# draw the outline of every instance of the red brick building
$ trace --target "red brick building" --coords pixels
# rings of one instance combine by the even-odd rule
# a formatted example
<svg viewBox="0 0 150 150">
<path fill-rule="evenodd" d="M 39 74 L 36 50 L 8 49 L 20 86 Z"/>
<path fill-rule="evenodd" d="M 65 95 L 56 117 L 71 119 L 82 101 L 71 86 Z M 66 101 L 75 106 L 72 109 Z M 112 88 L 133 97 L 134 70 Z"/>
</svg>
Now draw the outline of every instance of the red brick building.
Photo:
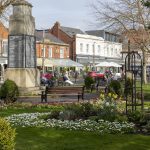
<svg viewBox="0 0 150 150">
<path fill-rule="evenodd" d="M 47 31 L 37 30 L 36 33 L 36 47 L 37 57 L 39 58 L 43 57 L 43 53 L 45 58 L 65 58 L 63 59 L 69 58 L 69 45 L 60 40 L 51 34 Z M 43 51 L 44 48 L 44 53 Z"/>
<path fill-rule="evenodd" d="M 75 39 L 75 35 L 78 34 L 85 34 L 84 32 L 79 29 L 67 27 L 60 26 L 60 23 L 58 22 L 57 21 L 51 29 L 50 28 L 50 33 L 52 34 L 64 42 L 68 44 L 69 44 L 69 58 L 75 61 L 76 61 L 76 54 L 75 41 L 76 43 Z"/>
<path fill-rule="evenodd" d="M 6 51 L 8 43 L 8 30 L 0 21 L 0 56 L 4 56 L 2 55 L 6 53 Z"/>
</svg>

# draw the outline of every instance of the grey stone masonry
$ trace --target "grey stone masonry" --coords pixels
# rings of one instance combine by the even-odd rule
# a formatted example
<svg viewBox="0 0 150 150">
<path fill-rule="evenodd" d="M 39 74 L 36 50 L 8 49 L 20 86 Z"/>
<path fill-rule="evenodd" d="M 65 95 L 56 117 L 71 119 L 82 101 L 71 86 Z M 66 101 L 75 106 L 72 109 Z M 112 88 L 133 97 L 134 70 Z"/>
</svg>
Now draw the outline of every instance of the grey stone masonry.
<svg viewBox="0 0 150 150">
<path fill-rule="evenodd" d="M 9 34 L 12 35 L 24 34 L 27 35 L 35 35 L 35 20 L 33 16 L 32 15 L 32 5 L 26 1 L 24 0 L 20 0 L 13 3 L 13 13 L 10 17 L 9 22 Z"/>
<path fill-rule="evenodd" d="M 36 49 L 35 30 L 35 20 L 33 16 L 32 15 L 32 5 L 26 1 L 24 0 L 18 0 L 13 3 L 13 13 L 10 17 L 9 24 L 9 34 L 8 53 L 8 68 L 36 68 Z"/>
</svg>

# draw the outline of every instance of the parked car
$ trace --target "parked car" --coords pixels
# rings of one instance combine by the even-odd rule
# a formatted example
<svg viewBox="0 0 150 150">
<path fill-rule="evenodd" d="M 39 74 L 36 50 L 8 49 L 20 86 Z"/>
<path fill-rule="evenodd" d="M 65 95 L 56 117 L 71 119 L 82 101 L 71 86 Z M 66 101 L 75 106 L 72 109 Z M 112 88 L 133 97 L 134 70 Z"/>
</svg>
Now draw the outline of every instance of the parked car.
<svg viewBox="0 0 150 150">
<path fill-rule="evenodd" d="M 104 73 L 100 72 L 97 71 L 96 73 L 98 78 L 104 78 L 105 74 L 104 76 Z"/>
<path fill-rule="evenodd" d="M 98 72 L 99 71 L 95 72 L 97 71 L 91 71 L 90 73 L 89 71 L 87 75 L 93 78 L 104 78 L 104 73 Z"/>
<path fill-rule="evenodd" d="M 97 76 L 96 72 L 94 71 L 90 71 L 92 72 L 88 72 L 87 75 L 88 76 L 94 78 L 98 77 Z"/>
</svg>

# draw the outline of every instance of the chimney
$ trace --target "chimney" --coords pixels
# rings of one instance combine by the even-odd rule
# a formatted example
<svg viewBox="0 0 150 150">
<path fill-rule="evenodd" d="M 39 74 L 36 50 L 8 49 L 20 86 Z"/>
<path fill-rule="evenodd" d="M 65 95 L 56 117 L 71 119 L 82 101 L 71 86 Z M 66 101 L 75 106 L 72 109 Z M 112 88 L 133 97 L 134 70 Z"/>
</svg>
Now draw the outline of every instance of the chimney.
<svg viewBox="0 0 150 150">
<path fill-rule="evenodd" d="M 58 38 L 59 38 L 60 23 L 58 22 L 56 22 L 51 30 L 51 33 Z"/>
</svg>

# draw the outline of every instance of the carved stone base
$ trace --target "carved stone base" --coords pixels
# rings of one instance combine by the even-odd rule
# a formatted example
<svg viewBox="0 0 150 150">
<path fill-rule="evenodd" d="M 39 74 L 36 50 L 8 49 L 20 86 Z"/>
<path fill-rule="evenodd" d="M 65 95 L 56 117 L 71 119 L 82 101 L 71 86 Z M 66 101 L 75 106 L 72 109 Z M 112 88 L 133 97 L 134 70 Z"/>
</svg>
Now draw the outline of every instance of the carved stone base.
<svg viewBox="0 0 150 150">
<path fill-rule="evenodd" d="M 19 88 L 24 88 L 22 89 L 40 87 L 40 73 L 38 69 L 32 68 L 8 68 L 6 71 L 5 76 L 5 80 L 9 79 L 15 82 Z"/>
</svg>

